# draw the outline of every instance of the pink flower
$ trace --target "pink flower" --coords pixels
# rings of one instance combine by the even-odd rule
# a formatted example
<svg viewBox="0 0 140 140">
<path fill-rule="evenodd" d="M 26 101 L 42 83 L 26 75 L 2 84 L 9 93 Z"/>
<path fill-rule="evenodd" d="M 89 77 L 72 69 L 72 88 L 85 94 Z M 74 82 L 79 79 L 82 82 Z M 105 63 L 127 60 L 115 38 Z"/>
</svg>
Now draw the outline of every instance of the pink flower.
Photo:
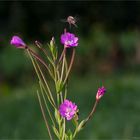
<svg viewBox="0 0 140 140">
<path fill-rule="evenodd" d="M 26 45 L 21 38 L 17 36 L 13 36 L 11 40 L 10 44 L 13 45 L 17 48 L 25 48 L 26 46 Z"/>
<path fill-rule="evenodd" d="M 70 101 L 66 99 L 67 100 L 63 100 L 65 101 L 60 105 L 59 109 L 60 115 L 68 120 L 71 120 L 73 118 L 77 111 L 77 105 L 74 104 L 76 103 L 73 103 Z"/>
<path fill-rule="evenodd" d="M 96 95 L 96 100 L 98 100 L 103 96 L 106 91 L 106 89 L 102 86 L 100 89 L 99 87 Z"/>
<path fill-rule="evenodd" d="M 68 48 L 78 46 L 78 37 L 75 37 L 75 35 L 71 33 L 67 32 L 61 35 L 61 43 L 64 44 L 65 47 Z"/>
</svg>

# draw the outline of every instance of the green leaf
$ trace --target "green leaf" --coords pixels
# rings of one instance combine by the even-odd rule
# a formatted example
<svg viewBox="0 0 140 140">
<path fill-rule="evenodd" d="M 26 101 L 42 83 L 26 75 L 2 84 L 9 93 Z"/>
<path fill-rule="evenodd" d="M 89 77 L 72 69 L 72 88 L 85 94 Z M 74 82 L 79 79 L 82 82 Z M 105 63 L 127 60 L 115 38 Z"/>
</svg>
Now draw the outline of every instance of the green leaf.
<svg viewBox="0 0 140 140">
<path fill-rule="evenodd" d="M 81 131 L 84 126 L 86 122 L 86 120 L 82 120 L 84 121 L 81 121 L 77 128 L 77 133 L 78 131 L 79 133 L 80 129 Z"/>
<path fill-rule="evenodd" d="M 59 117 L 58 111 L 59 110 L 55 109 L 55 118 L 57 122 L 58 122 L 60 115 Z"/>
<path fill-rule="evenodd" d="M 52 59 L 52 57 L 51 59 L 48 55 L 47 57 L 48 59 L 51 64 L 53 65 L 54 63 Z"/>
<path fill-rule="evenodd" d="M 56 44 L 50 43 L 49 47 L 50 49 L 50 51 L 52 55 L 54 60 L 56 60 L 58 55 L 58 51 L 56 46 L 54 45 Z"/>
<path fill-rule="evenodd" d="M 63 127 L 60 127 L 60 135 L 62 138 L 63 132 Z"/>
<path fill-rule="evenodd" d="M 64 85 L 63 84 L 61 81 L 62 80 L 58 80 L 56 83 L 56 89 L 57 93 L 61 93 L 59 92 L 62 91 Z"/>
<path fill-rule="evenodd" d="M 72 130 L 68 130 L 67 137 L 68 135 L 68 140 L 73 140 L 73 135 L 71 131 Z"/>
<path fill-rule="evenodd" d="M 63 118 L 61 118 L 59 113 L 57 109 L 55 109 L 55 118 L 59 125 L 60 123 L 61 125 L 62 119 Z"/>
<path fill-rule="evenodd" d="M 73 140 L 73 135 L 71 134 L 69 138 L 69 140 Z"/>
<path fill-rule="evenodd" d="M 65 132 L 65 139 L 68 140 L 68 136 Z"/>
<path fill-rule="evenodd" d="M 59 139 L 60 139 L 60 135 L 58 131 L 55 126 L 52 126 L 53 130 L 55 134 L 58 138 Z"/>
<path fill-rule="evenodd" d="M 75 116 L 72 120 L 72 121 L 75 127 L 76 126 L 77 128 L 78 124 L 77 115 L 75 115 Z"/>
</svg>

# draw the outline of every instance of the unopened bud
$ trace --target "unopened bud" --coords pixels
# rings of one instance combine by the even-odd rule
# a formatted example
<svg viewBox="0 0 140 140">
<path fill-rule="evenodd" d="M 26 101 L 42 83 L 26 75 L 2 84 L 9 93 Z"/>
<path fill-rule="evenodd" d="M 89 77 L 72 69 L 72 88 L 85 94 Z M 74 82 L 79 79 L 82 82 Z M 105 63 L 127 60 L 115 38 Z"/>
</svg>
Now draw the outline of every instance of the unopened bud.
<svg viewBox="0 0 140 140">
<path fill-rule="evenodd" d="M 103 96 L 106 91 L 106 89 L 102 86 L 100 89 L 99 87 L 96 95 L 96 100 L 98 100 Z"/>
<path fill-rule="evenodd" d="M 24 42 L 21 38 L 17 36 L 13 36 L 11 40 L 10 44 L 15 46 L 17 48 L 23 48 L 23 49 L 27 48 L 26 44 Z"/>
</svg>

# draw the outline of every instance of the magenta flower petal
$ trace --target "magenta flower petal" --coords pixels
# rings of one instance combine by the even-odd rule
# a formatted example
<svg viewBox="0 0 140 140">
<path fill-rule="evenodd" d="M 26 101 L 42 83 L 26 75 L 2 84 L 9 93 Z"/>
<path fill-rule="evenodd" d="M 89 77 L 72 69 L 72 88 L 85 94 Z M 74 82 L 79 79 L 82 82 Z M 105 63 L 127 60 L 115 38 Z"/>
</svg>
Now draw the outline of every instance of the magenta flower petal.
<svg viewBox="0 0 140 140">
<path fill-rule="evenodd" d="M 104 95 L 106 91 L 105 87 L 102 86 L 100 89 L 99 87 L 96 95 L 96 99 L 98 100 Z"/>
<path fill-rule="evenodd" d="M 17 36 L 13 36 L 11 40 L 10 44 L 13 45 L 17 48 L 25 48 L 26 46 L 26 45 L 21 38 Z"/>
<path fill-rule="evenodd" d="M 66 120 L 71 120 L 73 118 L 77 111 L 77 105 L 74 104 L 76 103 L 73 103 L 70 101 L 66 99 L 67 100 L 63 100 L 65 101 L 60 105 L 59 110 L 60 114 L 62 117 L 68 119 Z"/>
<path fill-rule="evenodd" d="M 75 35 L 71 33 L 67 32 L 61 35 L 61 43 L 65 45 L 64 46 L 68 48 L 78 46 L 78 37 L 75 37 Z"/>
<path fill-rule="evenodd" d="M 77 43 L 78 39 L 78 37 L 75 37 L 74 40 L 75 43 Z"/>
</svg>

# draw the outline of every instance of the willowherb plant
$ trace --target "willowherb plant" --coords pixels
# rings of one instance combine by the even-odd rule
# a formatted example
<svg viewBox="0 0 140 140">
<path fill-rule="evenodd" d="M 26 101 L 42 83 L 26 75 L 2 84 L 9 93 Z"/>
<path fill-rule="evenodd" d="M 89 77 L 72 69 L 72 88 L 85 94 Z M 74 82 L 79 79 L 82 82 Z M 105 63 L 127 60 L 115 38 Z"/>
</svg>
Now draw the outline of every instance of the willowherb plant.
<svg viewBox="0 0 140 140">
<path fill-rule="evenodd" d="M 51 140 L 53 140 L 52 132 L 54 133 L 59 140 L 74 140 L 80 129 L 81 131 L 93 115 L 96 109 L 97 104 L 106 91 L 107 90 L 103 87 L 99 88 L 96 95 L 96 100 L 94 105 L 91 111 L 87 117 L 83 120 L 79 121 L 78 113 L 79 111 L 77 105 L 68 99 L 67 94 L 68 80 L 69 76 L 74 60 L 75 54 L 75 50 L 78 45 L 78 42 L 79 38 L 75 35 L 72 33 L 66 31 L 66 28 L 61 36 L 61 42 L 64 46 L 63 50 L 59 57 L 58 49 L 56 46 L 55 41 L 53 36 L 48 46 L 47 50 L 43 48 L 41 44 L 37 41 L 35 41 L 35 43 L 39 50 L 47 57 L 47 61 L 28 46 L 27 46 L 21 38 L 17 36 L 13 36 L 10 43 L 16 47 L 16 48 L 20 48 L 26 50 L 31 60 L 39 81 L 40 90 L 38 91 L 37 92 L 39 103 L 41 110 L 50 139 Z M 66 121 L 72 121 L 74 125 L 74 130 L 71 130 L 66 127 Z M 49 81 L 46 77 L 46 74 L 44 74 L 44 69 L 48 72 L 53 82 L 53 87 L 50 83 L 50 79 Z M 72 49 L 72 52 L 71 56 L 70 61 L 68 64 L 67 55 L 67 49 Z M 45 109 L 47 110 L 48 116 L 49 114 L 50 126 L 46 117 Z M 45 108 L 44 107 L 45 104 Z"/>
</svg>

